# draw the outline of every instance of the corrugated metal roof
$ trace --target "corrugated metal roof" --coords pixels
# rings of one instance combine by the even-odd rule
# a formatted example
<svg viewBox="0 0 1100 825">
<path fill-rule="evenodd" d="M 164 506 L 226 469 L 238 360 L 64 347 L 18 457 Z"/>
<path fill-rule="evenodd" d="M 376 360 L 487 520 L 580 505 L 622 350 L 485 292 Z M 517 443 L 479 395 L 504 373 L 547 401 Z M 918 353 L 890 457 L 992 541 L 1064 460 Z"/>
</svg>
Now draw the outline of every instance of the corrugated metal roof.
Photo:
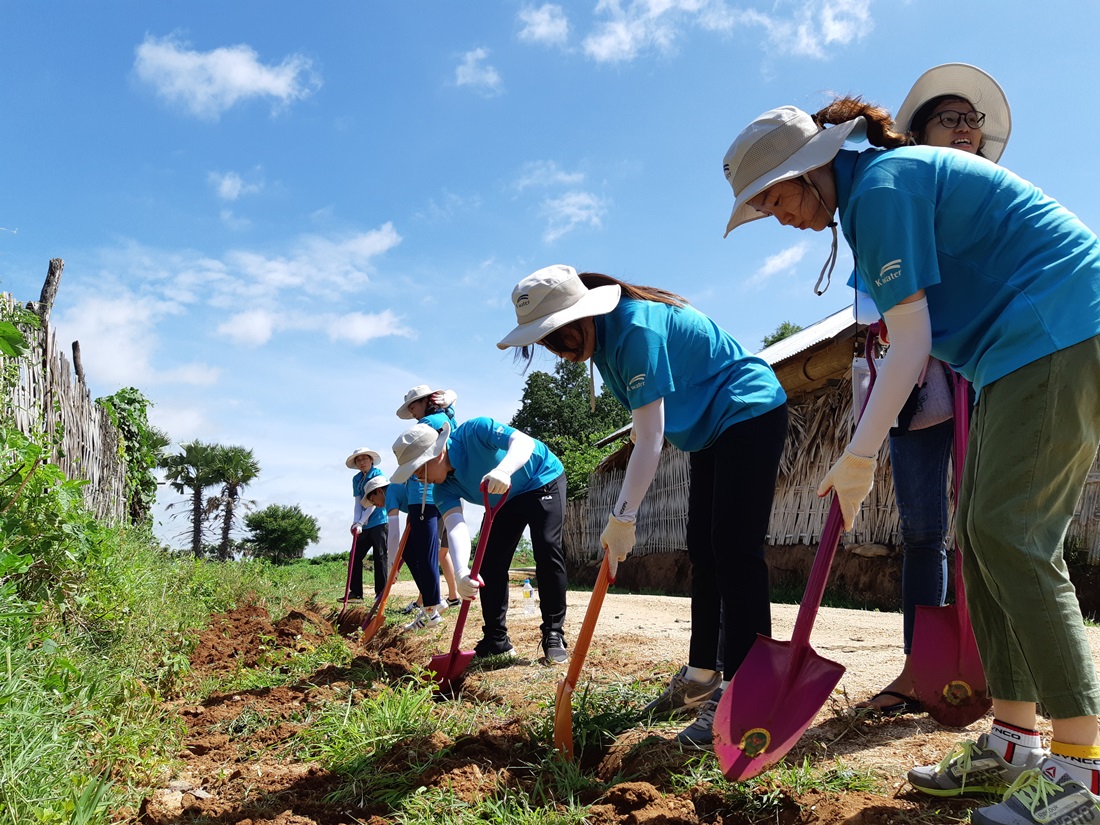
<svg viewBox="0 0 1100 825">
<path fill-rule="evenodd" d="M 820 343 L 834 339 L 846 330 L 855 326 L 856 322 L 852 304 L 803 330 L 779 341 L 756 354 L 774 367 L 787 359 Z"/>
</svg>

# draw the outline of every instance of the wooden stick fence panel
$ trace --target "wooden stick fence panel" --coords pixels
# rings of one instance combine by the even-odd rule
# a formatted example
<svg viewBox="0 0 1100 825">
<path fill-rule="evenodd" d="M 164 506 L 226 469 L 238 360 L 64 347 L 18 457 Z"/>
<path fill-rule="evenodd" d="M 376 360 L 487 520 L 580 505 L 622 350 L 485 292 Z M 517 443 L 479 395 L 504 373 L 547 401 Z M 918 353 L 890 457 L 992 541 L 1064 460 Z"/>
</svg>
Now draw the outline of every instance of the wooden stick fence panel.
<svg viewBox="0 0 1100 825">
<path fill-rule="evenodd" d="M 83 491 L 86 504 L 98 519 L 107 523 L 122 523 L 126 513 L 125 466 L 121 456 L 119 434 L 103 409 L 94 403 L 85 384 L 74 378 L 69 362 L 57 346 L 56 337 L 46 322 L 40 329 L 27 331 L 28 352 L 17 360 L 18 376 L 7 400 L 15 427 L 29 437 L 50 442 L 61 428 L 60 442 L 51 459 L 70 479 L 82 479 L 88 482 Z M 11 310 L 16 304 L 12 296 L 4 294 L 0 296 Z M 10 360 L 0 357 L 0 366 L 7 367 Z"/>
</svg>

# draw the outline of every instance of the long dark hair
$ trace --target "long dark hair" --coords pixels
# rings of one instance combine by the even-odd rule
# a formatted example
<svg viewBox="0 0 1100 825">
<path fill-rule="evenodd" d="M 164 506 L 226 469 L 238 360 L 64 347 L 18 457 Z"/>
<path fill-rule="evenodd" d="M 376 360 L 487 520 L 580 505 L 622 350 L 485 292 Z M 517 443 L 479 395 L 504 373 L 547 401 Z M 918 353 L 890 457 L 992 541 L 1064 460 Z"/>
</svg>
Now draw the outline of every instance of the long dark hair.
<svg viewBox="0 0 1100 825">
<path fill-rule="evenodd" d="M 656 287 L 631 284 L 606 274 L 591 272 L 582 272 L 577 275 L 587 289 L 591 289 L 602 286 L 617 285 L 621 288 L 621 300 L 641 300 L 681 307 L 688 305 L 688 301 L 678 294 Z M 569 322 L 544 336 L 540 341 L 544 346 L 548 346 L 557 353 L 568 353 L 576 356 L 581 354 L 579 350 L 569 348 L 565 341 L 567 330 L 579 330 L 580 324 L 579 320 Z M 515 361 L 525 363 L 524 370 L 529 367 L 535 353 L 535 344 L 516 348 Z"/>
</svg>

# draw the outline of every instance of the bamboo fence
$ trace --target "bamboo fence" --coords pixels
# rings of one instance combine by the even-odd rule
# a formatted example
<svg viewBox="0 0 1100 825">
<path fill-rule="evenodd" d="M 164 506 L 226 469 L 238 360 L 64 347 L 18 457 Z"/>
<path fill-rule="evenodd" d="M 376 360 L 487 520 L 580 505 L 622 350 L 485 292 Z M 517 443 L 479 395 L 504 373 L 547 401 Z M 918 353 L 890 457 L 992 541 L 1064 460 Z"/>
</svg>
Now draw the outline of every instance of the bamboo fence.
<svg viewBox="0 0 1100 825">
<path fill-rule="evenodd" d="M 774 546 L 818 544 L 832 498 L 817 498 L 816 485 L 840 455 L 852 434 L 851 381 L 845 378 L 829 393 L 789 406 L 790 420 L 787 441 L 781 463 L 767 541 Z M 667 445 L 661 457 L 657 475 L 639 510 L 636 530 L 638 554 L 685 552 L 689 480 L 688 455 Z M 590 477 L 588 498 L 568 502 L 564 534 L 567 557 L 577 563 L 599 557 L 599 539 L 622 483 L 623 470 L 597 471 Z M 888 443 L 880 451 L 874 486 L 852 530 L 841 535 L 845 545 L 876 544 L 895 546 L 900 542 Z M 1089 564 L 1100 564 L 1100 456 L 1099 452 L 1066 536 L 1070 544 L 1087 553 Z M 953 514 L 948 529 L 953 533 Z"/>
<path fill-rule="evenodd" d="M 104 410 L 93 402 L 84 381 L 75 379 L 68 359 L 58 350 L 56 336 L 45 320 L 40 329 L 25 331 L 29 351 L 16 361 L 18 378 L 5 402 L 19 431 L 40 443 L 58 444 L 49 460 L 60 468 L 68 478 L 88 481 L 82 490 L 86 504 L 99 520 L 111 524 L 122 523 L 126 512 L 125 465 L 120 453 L 119 434 Z M 16 304 L 12 296 L 3 293 L 0 297 L 11 308 Z M 0 367 L 6 368 L 11 360 L 0 357 Z"/>
</svg>

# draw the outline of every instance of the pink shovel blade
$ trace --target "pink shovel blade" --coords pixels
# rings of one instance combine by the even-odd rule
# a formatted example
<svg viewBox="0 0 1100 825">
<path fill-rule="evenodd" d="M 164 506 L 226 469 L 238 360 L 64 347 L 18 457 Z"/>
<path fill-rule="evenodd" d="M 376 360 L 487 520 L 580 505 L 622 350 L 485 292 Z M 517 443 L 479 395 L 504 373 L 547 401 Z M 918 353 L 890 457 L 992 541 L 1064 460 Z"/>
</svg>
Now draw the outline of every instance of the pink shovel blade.
<svg viewBox="0 0 1100 825">
<path fill-rule="evenodd" d="M 439 654 L 431 658 L 428 668 L 433 674 L 433 679 L 440 687 L 440 691 L 452 693 L 475 655 L 474 651 L 450 651 L 443 654 Z"/>
<path fill-rule="evenodd" d="M 846 669 L 840 664 L 822 657 L 807 645 L 798 647 L 789 641 L 779 641 L 760 635 L 756 640 L 719 702 L 714 722 L 714 747 L 723 773 L 732 782 L 756 776 L 783 757 L 807 729 L 836 686 Z"/>
<path fill-rule="evenodd" d="M 918 606 L 911 656 L 914 675 L 914 693 L 926 712 L 937 722 L 945 726 L 964 727 L 980 719 L 992 705 L 987 689 L 984 671 L 965 608 L 957 604 L 943 607 Z"/>
</svg>

